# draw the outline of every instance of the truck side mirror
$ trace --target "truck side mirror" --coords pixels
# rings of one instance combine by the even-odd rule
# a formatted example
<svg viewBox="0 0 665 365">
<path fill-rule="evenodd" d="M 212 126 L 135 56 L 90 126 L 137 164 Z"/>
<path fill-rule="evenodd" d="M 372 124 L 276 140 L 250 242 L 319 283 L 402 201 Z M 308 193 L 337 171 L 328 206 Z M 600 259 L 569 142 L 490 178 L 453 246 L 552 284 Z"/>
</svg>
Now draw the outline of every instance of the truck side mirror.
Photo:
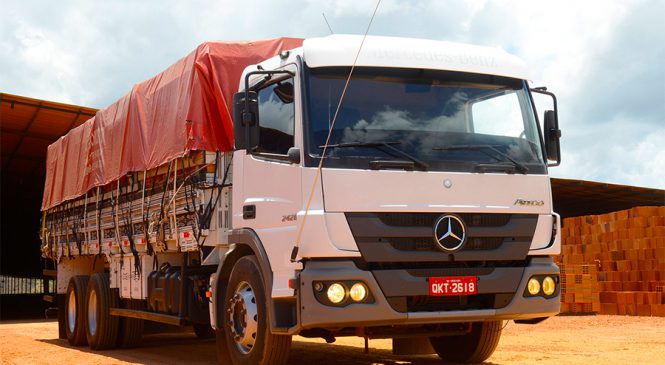
<svg viewBox="0 0 665 365">
<path fill-rule="evenodd" d="M 557 99 L 554 93 L 547 91 L 547 87 L 538 87 L 530 89 L 531 92 L 546 95 L 552 98 L 553 108 L 555 110 L 546 110 L 544 116 L 544 122 L 543 135 L 546 153 L 548 161 L 556 161 L 553 163 L 548 163 L 548 166 L 559 166 L 561 161 L 560 144 L 561 130 L 559 129 L 558 120 L 558 116 Z"/>
<path fill-rule="evenodd" d="M 558 119 L 556 111 L 552 110 L 546 110 L 544 117 L 544 135 L 546 151 L 548 160 L 557 162 L 555 164 L 551 164 L 551 166 L 555 166 L 559 165 L 561 160 L 560 149 L 560 143 L 561 131 L 558 125 Z"/>
<path fill-rule="evenodd" d="M 258 99 L 258 95 L 255 91 L 243 92 L 234 93 L 233 100 L 233 116 L 234 132 L 235 150 L 246 149 L 248 152 L 256 149 L 259 143 L 259 122 Z"/>
</svg>

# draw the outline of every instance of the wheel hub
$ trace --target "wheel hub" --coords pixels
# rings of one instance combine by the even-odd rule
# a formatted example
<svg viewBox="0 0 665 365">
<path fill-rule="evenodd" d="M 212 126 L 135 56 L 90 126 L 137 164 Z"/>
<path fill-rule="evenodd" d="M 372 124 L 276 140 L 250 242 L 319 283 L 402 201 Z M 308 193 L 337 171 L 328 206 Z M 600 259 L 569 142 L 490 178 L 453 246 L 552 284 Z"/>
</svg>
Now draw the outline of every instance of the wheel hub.
<svg viewBox="0 0 665 365">
<path fill-rule="evenodd" d="M 74 333 L 75 329 L 76 321 L 76 317 L 77 313 L 76 308 L 76 296 L 74 290 L 72 290 L 69 294 L 67 309 L 68 322 L 68 326 L 70 333 Z"/>
<path fill-rule="evenodd" d="M 88 298 L 88 309 L 87 313 L 88 325 L 89 334 L 93 335 L 96 333 L 97 325 L 97 299 L 96 292 L 92 289 Z"/>
<path fill-rule="evenodd" d="M 258 317 L 256 299 L 254 291 L 250 284 L 246 282 L 241 282 L 236 289 L 233 296 L 229 300 L 227 308 L 227 326 L 232 339 L 237 347 L 242 353 L 246 354 L 250 352 L 254 346 L 256 340 L 258 327 Z"/>
</svg>

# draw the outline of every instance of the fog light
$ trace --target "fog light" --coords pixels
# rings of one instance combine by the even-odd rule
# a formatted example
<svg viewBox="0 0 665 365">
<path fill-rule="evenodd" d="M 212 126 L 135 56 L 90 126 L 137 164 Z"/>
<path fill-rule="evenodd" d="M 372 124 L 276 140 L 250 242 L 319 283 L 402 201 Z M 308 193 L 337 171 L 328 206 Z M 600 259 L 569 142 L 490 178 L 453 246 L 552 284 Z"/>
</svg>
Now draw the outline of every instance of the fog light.
<svg viewBox="0 0 665 365">
<path fill-rule="evenodd" d="M 352 299 L 357 302 L 364 300 L 367 296 L 368 291 L 364 284 L 360 283 L 355 283 L 351 288 L 349 294 Z"/>
<path fill-rule="evenodd" d="M 542 285 L 543 293 L 546 295 L 552 295 L 555 291 L 556 285 L 552 277 L 548 276 L 544 278 Z"/>
<path fill-rule="evenodd" d="M 340 303 L 345 299 L 346 295 L 346 291 L 343 285 L 342 285 L 338 283 L 333 283 L 335 284 L 330 285 L 327 291 L 327 296 L 331 303 L 338 304 Z"/>
<path fill-rule="evenodd" d="M 540 282 L 535 278 L 531 278 L 528 282 L 528 292 L 532 295 L 537 295 L 540 291 Z"/>
</svg>

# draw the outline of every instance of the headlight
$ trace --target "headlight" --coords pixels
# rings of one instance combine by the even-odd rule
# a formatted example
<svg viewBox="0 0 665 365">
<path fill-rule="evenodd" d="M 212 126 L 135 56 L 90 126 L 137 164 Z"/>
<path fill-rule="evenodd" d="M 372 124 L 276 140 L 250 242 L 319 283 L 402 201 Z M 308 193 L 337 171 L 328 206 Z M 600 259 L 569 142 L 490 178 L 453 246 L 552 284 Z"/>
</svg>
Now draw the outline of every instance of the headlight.
<svg viewBox="0 0 665 365">
<path fill-rule="evenodd" d="M 351 288 L 349 294 L 352 299 L 357 302 L 364 300 L 367 296 L 368 291 L 364 284 L 360 283 L 355 283 Z"/>
<path fill-rule="evenodd" d="M 528 282 L 528 292 L 532 295 L 537 295 L 540 291 L 540 282 L 535 278 L 531 278 Z"/>
<path fill-rule="evenodd" d="M 327 291 L 327 296 L 331 303 L 337 304 L 341 303 L 346 297 L 346 291 L 343 285 L 342 285 L 338 283 L 333 283 L 335 284 L 330 285 Z"/>
<path fill-rule="evenodd" d="M 544 278 L 542 285 L 542 289 L 544 294 L 550 296 L 548 295 L 552 295 L 555 291 L 556 286 L 555 282 L 552 277 L 548 276 Z"/>
<path fill-rule="evenodd" d="M 322 304 L 327 306 L 344 307 L 351 305 L 366 304 L 374 304 L 375 300 L 371 291 L 367 284 L 361 280 L 357 279 L 348 279 L 346 280 L 336 280 L 314 281 L 312 284 L 312 291 L 317 301 Z"/>
</svg>

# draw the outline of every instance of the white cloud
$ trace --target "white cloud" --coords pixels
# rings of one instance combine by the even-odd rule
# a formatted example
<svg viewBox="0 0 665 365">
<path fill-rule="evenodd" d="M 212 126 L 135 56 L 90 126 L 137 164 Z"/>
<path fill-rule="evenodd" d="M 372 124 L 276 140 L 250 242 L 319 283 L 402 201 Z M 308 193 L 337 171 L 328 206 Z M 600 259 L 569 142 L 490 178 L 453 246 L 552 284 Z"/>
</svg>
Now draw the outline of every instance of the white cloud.
<svg viewBox="0 0 665 365">
<path fill-rule="evenodd" d="M 596 0 L 584 1 L 436 1 L 383 0 L 370 33 L 468 42 L 501 47 L 524 58 L 532 69 L 534 85 L 548 85 L 559 97 L 564 155 L 562 166 L 551 170 L 554 176 L 663 187 L 665 165 L 661 146 L 665 144 L 665 3 L 659 0 L 618 2 Z M 325 13 L 336 33 L 362 33 L 376 4 L 374 0 L 294 1 L 162 1 L 121 1 L 93 2 L 81 0 L 50 2 L 25 0 L 3 3 L 0 25 L 0 91 L 102 108 L 130 90 L 132 85 L 159 72 L 206 40 L 232 40 L 292 36 L 309 37 L 329 34 L 321 13 Z"/>
<path fill-rule="evenodd" d="M 555 176 L 559 176 L 580 179 L 612 183 L 651 187 L 665 189 L 665 150 L 663 146 L 665 142 L 665 130 L 662 128 L 643 133 L 640 138 L 627 138 L 623 132 L 626 124 L 625 119 L 605 124 L 602 130 L 592 134 L 587 140 L 597 140 L 596 144 L 587 144 L 568 150 L 564 156 L 564 162 L 561 167 L 554 169 Z"/>
</svg>

